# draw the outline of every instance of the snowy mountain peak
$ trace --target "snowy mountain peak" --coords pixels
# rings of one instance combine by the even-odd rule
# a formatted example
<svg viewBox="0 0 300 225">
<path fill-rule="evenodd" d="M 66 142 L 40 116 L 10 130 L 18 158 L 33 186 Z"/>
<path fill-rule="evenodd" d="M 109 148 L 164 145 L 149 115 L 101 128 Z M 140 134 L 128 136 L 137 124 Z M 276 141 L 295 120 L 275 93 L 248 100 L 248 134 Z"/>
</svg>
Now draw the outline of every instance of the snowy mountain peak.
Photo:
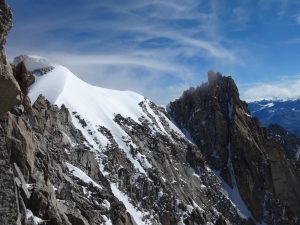
<svg viewBox="0 0 300 225">
<path fill-rule="evenodd" d="M 251 140 L 262 140 L 258 143 L 266 143 L 265 137 L 258 132 L 262 129 L 248 117 L 245 103 L 239 100 L 237 88 L 232 78 L 219 76 L 209 84 L 184 94 L 179 103 L 171 104 L 170 113 L 143 96 L 131 91 L 119 91 L 93 86 L 81 80 L 64 66 L 58 65 L 40 57 L 21 56 L 15 60 L 16 66 L 15 77 L 21 77 L 25 82 L 20 84 L 29 86 L 29 96 L 33 105 L 28 101 L 24 101 L 23 105 L 27 113 L 22 113 L 22 107 L 16 107 L 7 118 L 10 122 L 1 123 L 3 127 L 15 123 L 16 134 L 29 132 L 23 139 L 22 146 L 27 146 L 34 156 L 37 164 L 28 156 L 28 164 L 40 172 L 30 174 L 44 174 L 44 179 L 37 178 L 37 182 L 48 184 L 48 173 L 53 183 L 49 184 L 54 195 L 58 198 L 53 207 L 58 207 L 62 204 L 69 209 L 76 207 L 83 210 L 82 214 L 67 213 L 72 221 L 74 216 L 82 221 L 92 220 L 82 224 L 99 224 L 142 225 L 151 224 L 156 225 L 179 224 L 222 224 L 251 225 L 263 220 L 264 211 L 273 212 L 270 208 L 253 211 L 253 205 L 248 205 L 244 193 L 251 189 L 246 185 L 239 185 L 241 181 L 239 171 L 249 171 L 241 159 L 248 158 L 247 148 L 240 157 L 237 153 L 246 146 L 253 146 Z M 40 213 L 30 205 L 27 209 L 29 219 L 48 219 L 44 213 Z M 191 136 L 194 143 L 190 142 L 170 119 L 170 115 Z M 253 138 L 244 137 L 244 130 L 254 130 Z M 266 149 L 264 145 L 257 151 L 253 148 L 258 159 L 262 158 L 260 149 Z M 27 83 L 27 78 L 35 75 L 34 83 Z M 257 164 L 262 171 L 267 170 L 266 165 Z M 257 174 L 254 178 L 242 175 L 243 178 L 256 181 Z M 120 220 L 126 222 L 119 223 L 116 214 L 124 217 Z M 65 189 L 73 196 L 65 198 Z M 272 205 L 275 200 L 271 196 L 267 199 Z M 238 136 L 228 138 L 232 132 Z M 261 177 L 268 180 L 272 183 L 271 177 Z M 36 150 L 29 143 L 35 142 Z M 264 191 L 258 201 L 264 199 Z M 85 201 L 73 201 L 74 197 Z M 243 129 L 234 124 L 243 124 Z M 45 161 L 45 154 L 51 157 Z M 89 212 L 98 216 L 89 216 Z M 25 98 L 28 91 L 23 91 Z M 206 163 L 211 163 L 213 170 Z M 34 136 L 34 142 L 29 138 Z M 219 115 L 218 118 L 210 115 Z M 259 206 L 259 201 L 254 207 Z"/>
<path fill-rule="evenodd" d="M 71 113 L 72 121 L 76 128 L 80 130 L 86 139 L 86 146 L 91 147 L 97 155 L 99 162 L 99 166 L 103 174 L 110 177 L 110 173 L 105 170 L 107 166 L 108 150 L 118 150 L 119 154 L 124 155 L 131 166 L 134 170 L 136 179 L 141 176 L 150 181 L 149 174 L 153 167 L 152 154 L 149 150 L 141 150 L 139 141 L 133 139 L 133 135 L 138 126 L 150 133 L 151 139 L 156 139 L 157 135 L 163 136 L 172 143 L 179 140 L 189 143 L 182 132 L 169 120 L 163 108 L 158 106 L 141 95 L 131 91 L 122 91 L 114 90 L 93 86 L 81 80 L 64 66 L 52 64 L 42 58 L 30 57 L 25 57 L 25 64 L 30 66 L 30 68 L 35 77 L 35 83 L 30 87 L 29 94 L 32 104 L 36 101 L 41 94 L 53 104 L 60 106 L 65 105 Z M 111 188 L 116 197 L 120 199 L 125 205 L 127 210 L 140 225 L 145 224 L 141 218 L 149 212 L 141 212 L 133 207 L 129 201 L 127 196 L 119 190 L 117 185 L 111 180 Z M 42 75 L 37 70 L 44 66 L 51 66 L 52 69 Z"/>
<path fill-rule="evenodd" d="M 52 64 L 49 59 L 43 57 L 30 55 L 21 55 L 14 58 L 13 63 L 15 65 L 19 64 L 20 62 L 24 62 L 25 66 L 26 66 L 27 70 L 32 72 L 33 71 L 44 68 L 48 68 L 48 67 L 52 66 Z"/>
<path fill-rule="evenodd" d="M 42 58 L 30 57 L 25 57 L 25 63 L 35 69 L 45 65 L 54 67 L 53 69 L 42 76 L 34 73 L 36 80 L 34 84 L 30 87 L 29 96 L 32 103 L 37 99 L 40 94 L 44 96 L 53 104 L 60 106 L 64 104 L 72 113 L 73 121 L 78 129 L 84 133 L 88 140 L 90 145 L 97 149 L 103 149 L 113 143 L 105 132 L 101 128 L 109 130 L 113 138 L 121 149 L 125 151 L 129 159 L 141 173 L 145 173 L 145 166 L 149 168 L 149 164 L 145 158 L 144 163 L 137 163 L 130 154 L 131 148 L 136 146 L 124 130 L 116 121 L 117 115 L 119 115 L 123 118 L 129 118 L 139 124 L 147 122 L 155 134 L 157 132 L 170 137 L 177 135 L 182 138 L 186 138 L 181 132 L 167 117 L 160 107 L 157 106 L 152 102 L 141 95 L 131 91 L 119 91 L 93 86 L 81 80 L 64 66 L 52 64 L 48 61 Z"/>
</svg>

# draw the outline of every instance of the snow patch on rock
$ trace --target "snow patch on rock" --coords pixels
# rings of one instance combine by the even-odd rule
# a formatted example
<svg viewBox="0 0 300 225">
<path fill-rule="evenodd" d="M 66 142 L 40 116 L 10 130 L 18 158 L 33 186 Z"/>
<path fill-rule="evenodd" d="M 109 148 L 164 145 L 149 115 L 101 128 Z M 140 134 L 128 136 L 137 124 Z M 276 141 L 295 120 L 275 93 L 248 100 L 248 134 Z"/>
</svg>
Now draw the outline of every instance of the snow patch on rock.
<svg viewBox="0 0 300 225">
<path fill-rule="evenodd" d="M 149 225 L 151 224 L 143 220 L 143 213 L 136 208 L 131 204 L 127 195 L 126 195 L 118 189 L 117 185 L 113 183 L 111 183 L 111 189 L 114 195 L 125 205 L 126 209 L 130 214 L 133 218 L 135 222 L 139 225 Z"/>
<path fill-rule="evenodd" d="M 90 178 L 87 174 L 77 167 L 76 167 L 71 164 L 67 162 L 65 163 L 68 168 L 68 169 L 74 176 L 78 178 L 84 182 L 88 184 L 91 183 L 93 184 L 93 186 L 97 187 L 102 190 L 102 187 Z"/>
</svg>

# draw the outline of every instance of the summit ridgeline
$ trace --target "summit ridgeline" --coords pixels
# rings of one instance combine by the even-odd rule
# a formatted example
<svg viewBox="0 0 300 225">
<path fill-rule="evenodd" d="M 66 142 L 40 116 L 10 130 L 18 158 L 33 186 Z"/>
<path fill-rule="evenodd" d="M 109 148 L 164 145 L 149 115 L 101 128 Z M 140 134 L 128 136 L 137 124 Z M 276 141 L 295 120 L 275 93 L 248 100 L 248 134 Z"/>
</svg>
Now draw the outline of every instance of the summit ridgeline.
<svg viewBox="0 0 300 225">
<path fill-rule="evenodd" d="M 179 127 L 187 132 L 202 152 L 212 168 L 221 175 L 222 179 L 234 190 L 236 187 L 241 197 L 257 221 L 272 221 L 272 217 L 278 217 L 278 222 L 283 215 L 292 220 L 293 216 L 300 215 L 300 182 L 299 171 L 296 169 L 291 161 L 287 159 L 285 152 L 278 142 L 268 136 L 266 129 L 261 127 L 259 121 L 251 116 L 248 110 L 246 102 L 240 100 L 238 90 L 232 78 L 224 76 L 220 73 L 208 72 L 208 82 L 199 87 L 191 88 L 183 93 L 180 98 L 169 104 L 169 112 Z"/>
</svg>

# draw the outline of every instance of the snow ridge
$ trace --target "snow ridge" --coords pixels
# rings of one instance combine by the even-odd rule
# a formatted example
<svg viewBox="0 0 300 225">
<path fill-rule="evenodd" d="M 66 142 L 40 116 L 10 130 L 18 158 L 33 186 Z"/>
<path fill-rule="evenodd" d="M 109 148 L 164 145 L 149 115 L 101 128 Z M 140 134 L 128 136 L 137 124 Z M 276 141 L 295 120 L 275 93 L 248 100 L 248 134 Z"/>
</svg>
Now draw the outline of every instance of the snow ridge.
<svg viewBox="0 0 300 225">
<path fill-rule="evenodd" d="M 121 115 L 124 118 L 129 118 L 138 124 L 142 124 L 143 120 L 147 122 L 154 133 L 158 132 L 169 137 L 172 140 L 173 135 L 186 139 L 184 134 L 178 129 L 156 105 L 141 95 L 131 91 L 119 91 L 93 86 L 81 80 L 65 67 L 60 65 L 52 64 L 46 64 L 51 66 L 52 70 L 41 76 L 39 73 L 34 73 L 37 81 L 30 87 L 29 96 L 33 104 L 40 94 L 41 94 L 53 104 L 60 106 L 64 105 L 70 110 L 73 123 L 77 129 L 81 130 L 87 141 L 87 145 L 92 146 L 97 155 L 101 171 L 104 175 L 109 177 L 108 171 L 104 171 L 104 166 L 102 162 L 105 157 L 104 151 L 111 145 L 117 144 L 118 148 L 125 153 L 127 157 L 134 167 L 137 174 L 148 177 L 147 170 L 152 167 L 146 156 L 138 152 L 135 157 L 132 154 L 132 149 L 138 149 L 130 137 L 115 120 L 117 115 Z M 137 224 L 147 224 L 147 221 L 142 220 L 143 216 L 150 212 L 140 211 L 131 203 L 129 198 L 123 193 L 112 183 L 111 188 L 115 196 L 121 200 L 126 207 L 128 212 L 132 215 Z M 78 168 L 66 162 L 66 164 L 72 174 L 88 183 L 92 182 L 94 186 L 102 188 L 82 171 Z M 45 65 L 45 61 L 38 58 L 26 58 L 25 64 L 34 65 L 33 70 L 42 69 Z M 101 131 L 102 127 L 106 129 L 112 134 L 112 140 Z"/>
</svg>

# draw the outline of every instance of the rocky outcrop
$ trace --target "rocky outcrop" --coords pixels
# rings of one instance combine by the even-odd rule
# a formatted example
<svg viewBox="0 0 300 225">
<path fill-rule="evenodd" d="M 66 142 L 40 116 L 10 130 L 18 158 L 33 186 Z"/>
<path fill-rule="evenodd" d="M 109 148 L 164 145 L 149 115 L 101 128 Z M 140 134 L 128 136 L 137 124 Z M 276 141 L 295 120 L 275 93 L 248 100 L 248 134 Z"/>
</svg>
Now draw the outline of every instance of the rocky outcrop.
<svg viewBox="0 0 300 225">
<path fill-rule="evenodd" d="M 294 168 L 287 159 L 281 146 L 273 139 L 269 138 L 265 129 L 261 127 L 259 121 L 251 116 L 247 108 L 247 104 L 240 100 L 238 90 L 232 78 L 223 76 L 219 73 L 210 72 L 208 75 L 208 82 L 199 87 L 191 89 L 183 93 L 181 98 L 171 103 L 169 107 L 169 111 L 173 118 L 181 129 L 188 132 L 194 141 L 204 154 L 210 164 L 215 170 L 220 171 L 221 176 L 232 188 L 237 187 L 242 198 L 256 220 L 272 224 L 295 224 L 295 217 L 299 216 L 300 202 L 300 179 Z"/>
<path fill-rule="evenodd" d="M 41 96 L 32 107 L 26 106 L 29 110 L 22 113 L 15 109 L 0 118 L 1 150 L 2 157 L 0 166 L 1 174 L 1 187 L 0 195 L 1 201 L 0 224 L 30 224 L 34 221 L 42 221 L 42 224 L 54 224 L 61 225 L 80 224 L 84 225 L 95 224 L 104 224 L 110 217 L 113 224 L 124 225 L 133 225 L 130 215 L 126 213 L 124 205 L 115 198 L 111 191 L 109 183 L 101 173 L 95 154 L 91 151 L 90 147 L 85 145 L 86 141 L 80 131 L 76 130 L 72 124 L 71 118 L 67 109 L 50 105 L 48 101 Z"/>
<path fill-rule="evenodd" d="M 54 67 L 50 64 L 49 60 L 41 57 L 36 56 L 34 61 L 31 59 L 33 58 L 27 55 L 21 55 L 16 57 L 15 57 L 13 61 L 13 65 L 15 66 L 23 64 L 27 68 L 25 69 L 29 72 L 28 75 L 32 78 L 32 74 L 37 74 L 35 75 L 41 76 L 46 74 L 54 69 Z M 28 79 L 30 80 L 28 81 L 32 81 L 32 79 Z M 29 82 L 29 86 L 31 83 L 32 82 Z M 40 66 L 43 65 L 42 67 Z"/>
<path fill-rule="evenodd" d="M 0 24 L 0 32 L 1 34 L 0 39 L 0 43 L 2 50 L 3 48 L 3 46 L 6 42 L 7 37 L 8 33 L 10 30 L 12 26 L 12 14 L 11 10 L 7 4 L 5 0 L 3 1 L 1 1 L 0 6 L 1 11 Z"/>
<path fill-rule="evenodd" d="M 5 0 L 0 2 L 0 88 L 1 92 L 0 99 L 0 115 L 9 110 L 9 109 L 20 101 L 20 90 L 19 86 L 13 76 L 13 73 L 10 64 L 9 64 L 5 53 L 4 46 L 6 42 L 7 35 L 12 25 L 12 13 Z"/>
<path fill-rule="evenodd" d="M 157 112 L 164 110 L 153 103 L 149 104 L 159 118 L 169 135 L 153 131 L 153 124 L 141 116 L 139 124 L 129 118 L 124 118 L 119 114 L 115 116 L 115 121 L 129 136 L 132 142 L 128 141 L 131 146 L 130 158 L 122 151 L 108 128 L 98 126 L 98 131 L 104 135 L 112 143 L 104 149 L 96 151 L 88 142 L 83 134 L 73 126 L 73 122 L 80 121 L 78 124 L 87 130 L 90 124 L 74 112 L 74 118 L 64 106 L 60 108 L 49 103 L 44 97 L 40 96 L 32 106 L 25 100 L 25 108 L 17 104 L 11 111 L 0 117 L 1 151 L 4 157 L 0 168 L 3 187 L 3 192 L 0 191 L 1 207 L 0 224 L 20 224 L 24 225 L 35 224 L 74 224 L 93 225 L 100 224 L 129 225 L 152 224 L 172 225 L 177 224 L 235 224 L 240 225 L 253 224 L 253 221 L 241 217 L 237 208 L 233 205 L 228 196 L 223 190 L 221 181 L 207 166 L 199 149 L 181 135 L 170 128 L 165 116 Z M 138 171 L 132 160 L 141 163 L 144 173 Z M 150 116 L 149 108 L 145 107 L 146 102 L 141 102 L 140 106 Z M 143 215 L 140 221 L 135 219 L 138 214 Z M 88 135 L 95 135 L 90 130 Z M 122 199 L 127 199 L 123 205 Z"/>
<path fill-rule="evenodd" d="M 23 104 L 24 102 L 24 101 L 28 95 L 29 90 L 29 86 L 31 86 L 35 81 L 35 76 L 28 71 L 27 70 L 27 69 L 24 62 L 22 61 L 15 66 L 15 65 L 13 65 L 14 75 L 18 83 L 23 94 Z"/>
<path fill-rule="evenodd" d="M 10 162 L 9 157 L 9 153 L 6 149 L 6 144 L 4 140 L 5 136 L 4 135 L 5 131 L 0 125 L 0 157 L 1 155 L 0 162 L 0 203 L 0 224 L 9 224 L 13 225 L 16 224 L 20 225 L 20 217 L 17 209 L 18 207 L 18 201 L 16 192 L 16 188 L 14 180 L 13 171 Z"/>
<path fill-rule="evenodd" d="M 172 131 L 170 134 L 172 138 L 167 137 L 158 133 L 154 134 L 146 120 L 139 124 L 127 118 L 117 115 L 115 119 L 120 126 L 129 134 L 134 144 L 140 147 L 133 149 L 132 155 L 137 158 L 139 154 L 146 155 L 148 161 L 153 166 L 146 170 L 150 177 L 145 177 L 140 174 L 138 179 L 134 183 L 130 177 L 138 176 L 122 156 L 115 151 L 108 151 L 108 163 L 106 167 L 111 174 L 118 173 L 119 187 L 133 199 L 135 203 L 154 215 L 158 215 L 157 222 L 154 219 L 151 224 L 161 224 L 165 225 L 180 224 L 181 220 L 185 224 L 205 224 L 217 221 L 220 215 L 224 215 L 227 219 L 229 224 L 253 224 L 252 222 L 240 217 L 238 210 L 232 204 L 223 190 L 221 182 L 207 166 L 202 155 L 197 147 Z M 153 104 L 154 111 L 160 109 Z"/>
<path fill-rule="evenodd" d="M 292 133 L 288 131 L 279 125 L 275 124 L 272 124 L 267 127 L 268 134 L 271 138 L 276 139 L 278 143 L 282 146 L 285 151 L 287 158 L 293 160 L 299 161 L 300 159 L 300 139 L 295 135 Z"/>
</svg>

